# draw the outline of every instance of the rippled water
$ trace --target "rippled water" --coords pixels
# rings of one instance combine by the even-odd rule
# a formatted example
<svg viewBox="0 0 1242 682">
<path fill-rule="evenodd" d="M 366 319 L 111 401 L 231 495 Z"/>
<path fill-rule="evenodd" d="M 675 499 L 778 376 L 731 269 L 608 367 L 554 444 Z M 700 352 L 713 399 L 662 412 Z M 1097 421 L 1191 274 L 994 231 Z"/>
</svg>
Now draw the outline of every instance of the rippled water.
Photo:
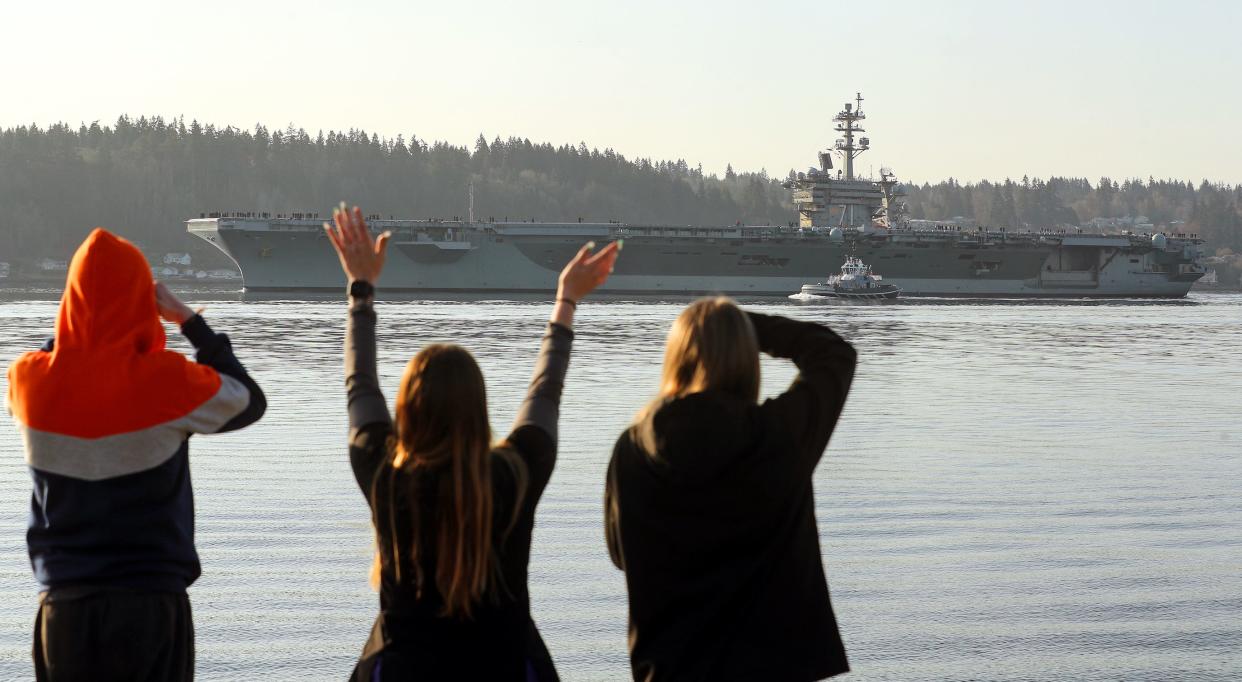
<svg viewBox="0 0 1242 682">
<path fill-rule="evenodd" d="M 754 304 L 760 310 L 827 322 L 859 347 L 861 364 L 848 407 L 814 479 L 825 566 L 856 680 L 1236 680 L 1242 675 L 1242 296 L 1218 294 L 1174 302 L 1004 302 L 912 301 L 886 306 L 811 306 L 768 300 Z M 239 356 L 267 391 L 271 405 L 263 422 L 239 433 L 194 439 L 191 448 L 203 576 L 191 589 L 197 629 L 199 679 L 344 679 L 365 639 L 378 602 L 366 583 L 370 545 L 368 517 L 347 465 L 340 352 L 345 308 L 339 301 L 238 300 L 235 294 L 201 292 L 186 299 L 208 303 L 208 321 L 232 336 Z M 656 386 L 665 330 L 684 302 L 610 300 L 583 304 L 563 411 L 561 458 L 538 514 L 530 574 L 534 616 L 566 681 L 626 678 L 624 581 L 608 561 L 601 526 L 602 481 L 612 441 Z M 381 374 L 390 396 L 406 359 L 423 343 L 451 339 L 472 349 L 486 373 L 495 429 L 503 433 L 522 395 L 549 305 L 543 302 L 403 301 L 380 304 Z M 0 429 L 0 679 L 28 679 L 30 636 L 37 595 L 25 554 L 24 527 L 30 484 L 14 428 Z M 40 343 L 52 327 L 54 297 L 0 293 L 0 363 Z M 764 393 L 778 393 L 792 376 L 791 366 L 764 359 Z"/>
</svg>

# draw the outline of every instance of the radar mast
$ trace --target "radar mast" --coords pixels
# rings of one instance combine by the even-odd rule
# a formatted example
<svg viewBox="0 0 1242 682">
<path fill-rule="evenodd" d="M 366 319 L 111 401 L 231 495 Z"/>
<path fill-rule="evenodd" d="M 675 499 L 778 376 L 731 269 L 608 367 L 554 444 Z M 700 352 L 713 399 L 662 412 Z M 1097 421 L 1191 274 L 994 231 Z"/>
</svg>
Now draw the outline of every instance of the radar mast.
<svg viewBox="0 0 1242 682">
<path fill-rule="evenodd" d="M 842 158 L 844 162 L 844 180 L 854 180 L 854 160 L 865 151 L 869 149 L 869 138 L 860 136 L 855 144 L 855 134 L 866 132 L 858 123 L 866 118 L 862 108 L 862 100 L 861 93 L 856 93 L 855 104 L 845 103 L 844 110 L 838 113 L 833 119 L 837 124 L 834 130 L 843 133 L 843 137 L 837 140 L 835 144 L 835 150 Z"/>
</svg>

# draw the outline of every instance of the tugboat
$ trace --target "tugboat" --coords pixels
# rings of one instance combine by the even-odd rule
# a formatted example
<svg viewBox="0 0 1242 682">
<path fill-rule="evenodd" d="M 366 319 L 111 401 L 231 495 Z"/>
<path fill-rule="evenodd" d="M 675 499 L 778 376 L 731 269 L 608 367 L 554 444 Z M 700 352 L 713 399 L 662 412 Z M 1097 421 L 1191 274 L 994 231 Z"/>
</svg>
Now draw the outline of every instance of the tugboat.
<svg viewBox="0 0 1242 682">
<path fill-rule="evenodd" d="M 895 285 L 881 283 L 882 277 L 871 272 L 871 268 L 856 257 L 850 255 L 841 267 L 841 274 L 831 276 L 826 283 L 804 284 L 800 294 L 793 295 L 798 298 L 819 297 L 853 300 L 872 300 L 895 299 L 901 294 L 901 289 Z"/>
</svg>

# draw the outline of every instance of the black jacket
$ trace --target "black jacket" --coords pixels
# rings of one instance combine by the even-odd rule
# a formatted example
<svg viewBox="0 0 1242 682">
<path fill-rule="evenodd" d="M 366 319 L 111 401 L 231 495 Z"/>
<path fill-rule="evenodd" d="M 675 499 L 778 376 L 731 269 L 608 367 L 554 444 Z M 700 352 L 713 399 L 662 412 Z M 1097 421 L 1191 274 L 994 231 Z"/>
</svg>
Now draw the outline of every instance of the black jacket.
<svg viewBox="0 0 1242 682">
<path fill-rule="evenodd" d="M 625 572 L 629 594 L 631 663 L 635 680 L 818 680 L 849 670 L 829 598 L 818 540 L 811 477 L 842 410 L 854 373 L 856 354 L 852 347 L 829 329 L 816 324 L 750 313 L 762 352 L 794 361 L 800 372 L 788 391 L 759 405 L 732 395 L 709 391 L 670 400 L 652 413 L 656 453 L 643 450 L 637 424 L 618 438 L 609 467 L 605 498 L 606 536 L 614 563 Z"/>
<path fill-rule="evenodd" d="M 557 680 L 553 663 L 530 615 L 527 570 L 536 507 L 548 482 L 556 460 L 559 403 L 574 333 L 566 327 L 549 323 L 531 383 L 506 443 L 526 467 L 525 487 L 516 519 L 511 516 L 519 478 L 496 452 L 492 463 L 497 559 L 505 589 L 496 589 L 477 604 L 469 620 L 441 617 L 443 602 L 434 581 L 435 567 L 434 542 L 425 543 L 422 550 L 424 574 L 431 577 L 419 596 L 412 576 L 399 579 L 387 568 L 381 573 L 380 610 L 353 679 L 370 682 L 378 664 L 382 680 L 529 680 L 531 672 L 539 682 Z M 428 476 L 422 478 L 417 499 L 388 492 L 410 490 L 412 482 L 392 467 L 388 440 L 394 429 L 376 377 L 375 313 L 369 301 L 354 299 L 351 305 L 346 341 L 346 376 L 350 421 L 350 458 L 355 477 L 368 503 L 381 519 L 398 518 L 396 533 L 410 537 L 412 514 L 400 514 L 412 504 L 420 505 L 420 518 L 429 523 L 437 516 L 436 488 Z M 393 530 L 385 523 L 378 530 L 391 545 Z M 435 537 L 433 528 L 424 528 L 423 537 Z M 397 514 L 388 513 L 394 504 Z"/>
</svg>

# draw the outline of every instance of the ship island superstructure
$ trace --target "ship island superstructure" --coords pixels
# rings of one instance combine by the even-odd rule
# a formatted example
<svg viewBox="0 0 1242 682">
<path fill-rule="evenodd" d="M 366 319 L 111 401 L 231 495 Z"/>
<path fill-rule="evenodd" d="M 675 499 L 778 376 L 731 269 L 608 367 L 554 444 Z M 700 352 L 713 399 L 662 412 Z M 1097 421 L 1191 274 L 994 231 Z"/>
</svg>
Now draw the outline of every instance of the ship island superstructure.
<svg viewBox="0 0 1242 682">
<path fill-rule="evenodd" d="M 889 169 L 882 169 L 879 181 L 855 176 L 854 161 L 871 146 L 860 125 L 864 118 L 861 95 L 833 119 L 842 135 L 832 150 L 819 153 L 819 164 L 787 181 L 799 219 L 788 226 L 719 225 L 691 226 L 601 223 L 450 220 L 399 220 L 370 216 L 371 229 L 393 231 L 383 283 L 384 289 L 417 292 L 554 292 L 559 271 L 585 241 L 625 240 L 625 252 L 602 291 L 627 294 L 704 294 L 786 296 L 809 281 L 817 281 L 850 257 L 859 258 L 885 273 L 885 282 L 899 286 L 905 296 L 1006 297 L 1182 297 L 1206 271 L 1202 240 L 1193 235 L 1083 233 L 1072 229 L 1010 230 L 948 226 L 918 230 L 908 226 L 899 183 Z M 187 221 L 188 231 L 217 247 L 239 265 L 246 291 L 338 290 L 344 285 L 337 260 L 316 215 L 209 214 Z M 844 166 L 833 172 L 833 156 Z"/>
</svg>

